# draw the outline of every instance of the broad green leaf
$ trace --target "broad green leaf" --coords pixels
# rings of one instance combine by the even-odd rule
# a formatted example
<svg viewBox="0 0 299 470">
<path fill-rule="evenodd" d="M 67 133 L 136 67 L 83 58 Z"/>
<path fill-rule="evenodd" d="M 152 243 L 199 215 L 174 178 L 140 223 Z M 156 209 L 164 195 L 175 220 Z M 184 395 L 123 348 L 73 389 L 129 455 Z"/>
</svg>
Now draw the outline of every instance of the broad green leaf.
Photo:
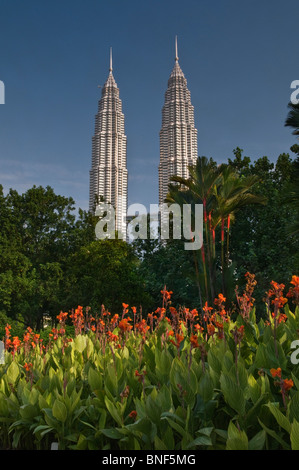
<svg viewBox="0 0 299 470">
<path fill-rule="evenodd" d="M 10 382 L 13 386 L 14 385 L 19 375 L 19 367 L 16 362 L 17 361 L 13 361 L 9 366 L 7 370 L 7 378 L 9 384 Z"/>
<path fill-rule="evenodd" d="M 248 439 L 246 434 L 244 431 L 240 430 L 234 425 L 232 421 L 230 421 L 228 429 L 228 437 L 226 445 L 226 449 L 229 450 L 248 450 Z"/>
<path fill-rule="evenodd" d="M 155 450 L 168 450 L 168 449 L 164 442 L 156 435 L 154 439 L 154 445 Z"/>
<path fill-rule="evenodd" d="M 31 404 L 24 404 L 26 405 L 22 405 L 19 410 L 21 417 L 28 420 L 32 420 L 34 417 L 38 416 L 39 412 L 37 408 Z"/>
<path fill-rule="evenodd" d="M 109 400 L 107 396 L 105 396 L 105 402 L 107 409 L 112 417 L 117 423 L 121 428 L 122 425 L 122 418 L 119 412 L 114 404 Z"/>
<path fill-rule="evenodd" d="M 278 408 L 274 403 L 269 403 L 265 406 L 269 406 L 268 407 L 275 418 L 279 426 L 286 430 L 289 434 L 291 431 L 291 425 L 289 421 L 286 417 Z"/>
<path fill-rule="evenodd" d="M 101 429 L 101 433 L 108 437 L 108 438 L 113 439 L 121 439 L 123 436 L 123 434 L 119 432 L 117 428 L 111 428 L 109 429 Z"/>
<path fill-rule="evenodd" d="M 263 450 L 266 440 L 266 434 L 265 430 L 262 430 L 256 434 L 252 439 L 250 439 L 248 448 L 250 449 L 248 450 Z"/>
<path fill-rule="evenodd" d="M 299 423 L 299 391 L 296 391 L 292 396 L 288 405 L 289 419 L 291 423 L 295 418 Z"/>
<path fill-rule="evenodd" d="M 255 403 L 259 400 L 261 393 L 261 389 L 255 378 L 250 374 L 248 377 L 249 394 L 251 399 L 253 403 Z"/>
<path fill-rule="evenodd" d="M 291 435 L 290 433 L 291 446 L 292 450 L 299 450 L 299 423 L 295 420 L 294 420 L 291 427 Z"/>
<path fill-rule="evenodd" d="M 198 388 L 198 392 L 201 397 L 203 398 L 204 402 L 206 402 L 210 401 L 213 397 L 214 388 L 213 386 L 213 382 L 208 372 L 206 372 L 201 378 L 199 382 Z"/>
<path fill-rule="evenodd" d="M 67 409 L 64 403 L 63 404 L 60 400 L 56 399 L 53 405 L 53 407 L 52 411 L 53 415 L 57 420 L 62 422 L 63 423 L 66 421 L 67 417 Z"/>
<path fill-rule="evenodd" d="M 239 387 L 237 383 L 231 379 L 228 375 L 222 373 L 220 379 L 221 389 L 223 393 L 225 400 L 229 405 L 232 408 L 241 416 L 245 414 L 245 404 L 246 404 L 243 390 Z"/>
<path fill-rule="evenodd" d="M 268 434 L 280 443 L 284 450 L 289 450 L 290 448 L 289 444 L 284 441 L 276 432 L 270 429 L 266 426 L 265 426 L 263 422 L 258 418 L 258 420 L 261 426 L 265 431 Z"/>
<path fill-rule="evenodd" d="M 190 449 L 194 447 L 201 446 L 211 446 L 212 444 L 210 437 L 203 435 L 201 436 L 199 436 L 190 443 L 187 445 L 186 449 Z"/>
<path fill-rule="evenodd" d="M 102 387 L 102 379 L 100 373 L 96 371 L 91 367 L 90 366 L 88 373 L 88 382 L 90 386 L 92 391 L 101 389 Z"/>
</svg>

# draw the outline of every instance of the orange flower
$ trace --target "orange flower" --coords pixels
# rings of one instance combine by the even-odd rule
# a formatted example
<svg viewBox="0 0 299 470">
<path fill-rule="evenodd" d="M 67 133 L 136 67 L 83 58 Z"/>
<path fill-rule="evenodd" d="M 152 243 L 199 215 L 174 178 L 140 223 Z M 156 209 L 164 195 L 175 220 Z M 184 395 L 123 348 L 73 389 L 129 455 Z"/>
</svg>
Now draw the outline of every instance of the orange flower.
<svg viewBox="0 0 299 470">
<path fill-rule="evenodd" d="M 293 386 L 294 384 L 292 379 L 284 379 L 283 382 L 283 387 L 285 391 L 286 391 L 290 390 Z"/>
<path fill-rule="evenodd" d="M 122 303 L 123 308 L 126 309 L 128 308 L 129 304 Z"/>
<path fill-rule="evenodd" d="M 117 335 L 114 334 L 110 331 L 107 332 L 108 337 L 108 341 L 113 341 L 115 342 L 119 340 L 117 339 L 119 339 Z"/>
<path fill-rule="evenodd" d="M 172 315 L 174 316 L 178 315 L 177 311 L 175 307 L 170 306 L 169 309 Z"/>
<path fill-rule="evenodd" d="M 128 319 L 122 319 L 119 323 L 119 325 L 118 325 L 122 332 L 129 331 L 132 329 L 132 325 L 131 325 L 128 323 Z"/>
<path fill-rule="evenodd" d="M 68 314 L 67 312 L 61 312 L 59 313 L 61 314 L 57 315 L 57 320 L 58 318 L 59 322 L 65 322 L 67 318 Z"/>
<path fill-rule="evenodd" d="M 197 323 L 198 324 L 194 325 L 194 328 L 199 332 L 201 332 L 205 329 Z"/>
<path fill-rule="evenodd" d="M 220 293 L 219 295 L 218 293 L 218 298 L 214 298 L 216 299 L 214 301 L 215 305 L 220 305 L 225 302 L 226 302 L 226 298 L 224 297 L 222 293 Z"/>
<path fill-rule="evenodd" d="M 184 340 L 184 336 L 179 334 L 176 334 L 176 341 L 177 339 L 176 343 L 174 340 L 170 340 L 170 342 L 176 346 L 178 348 L 180 347 L 180 343 Z"/>
<path fill-rule="evenodd" d="M 211 336 L 214 335 L 215 331 L 215 328 L 213 324 L 208 324 L 207 327 L 208 334 Z"/>
<path fill-rule="evenodd" d="M 135 420 L 137 416 L 137 411 L 134 410 L 129 413 L 129 417 Z"/>
<path fill-rule="evenodd" d="M 291 287 L 290 286 L 289 291 L 286 295 L 290 298 L 294 298 L 295 299 L 294 302 L 295 304 L 299 304 L 299 276 L 292 275 L 292 280 L 290 283 L 295 287 Z"/>
<path fill-rule="evenodd" d="M 27 372 L 31 370 L 30 369 L 33 367 L 32 363 L 28 363 L 26 362 L 23 367 L 24 367 Z"/>
<path fill-rule="evenodd" d="M 19 347 L 21 345 L 21 341 L 19 340 L 18 336 L 14 337 L 13 336 L 13 340 L 12 343 L 14 351 L 16 351 Z"/>
<path fill-rule="evenodd" d="M 271 370 L 270 368 L 270 372 L 273 378 L 277 377 L 281 378 L 281 368 L 277 368 L 277 369 L 272 368 Z"/>
<path fill-rule="evenodd" d="M 171 291 L 167 291 L 165 287 L 162 291 L 161 289 L 161 293 L 166 300 L 170 300 L 171 296 L 174 293 Z"/>
<path fill-rule="evenodd" d="M 190 338 L 190 342 L 193 348 L 198 348 L 199 346 L 198 341 L 198 337 L 195 335 L 191 335 Z"/>
<path fill-rule="evenodd" d="M 299 288 L 299 276 L 293 275 L 292 277 L 292 281 L 289 282 L 295 286 L 298 286 Z"/>
</svg>

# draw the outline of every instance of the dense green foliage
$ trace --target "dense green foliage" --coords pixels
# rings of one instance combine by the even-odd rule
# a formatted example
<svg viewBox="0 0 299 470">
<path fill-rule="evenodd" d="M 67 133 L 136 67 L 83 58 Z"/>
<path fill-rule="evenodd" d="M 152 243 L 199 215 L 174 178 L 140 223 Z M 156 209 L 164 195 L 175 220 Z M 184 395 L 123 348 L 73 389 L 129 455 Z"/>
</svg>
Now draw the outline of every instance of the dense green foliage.
<svg viewBox="0 0 299 470">
<path fill-rule="evenodd" d="M 74 212 L 74 203 L 72 199 L 56 195 L 51 188 L 34 187 L 21 195 L 12 189 L 5 197 L 0 185 L 0 312 L 12 319 L 23 319 L 24 323 L 38 329 L 41 328 L 44 314 L 55 319 L 58 312 L 62 309 L 70 309 L 79 304 L 89 305 L 100 309 L 102 304 L 113 310 L 120 307 L 124 298 L 130 301 L 134 295 L 137 303 L 147 298 L 141 293 L 142 283 L 137 273 L 137 258 L 134 254 L 131 246 L 122 241 L 96 240 L 94 230 L 96 219 L 88 213 L 81 211 L 76 219 Z"/>
<path fill-rule="evenodd" d="M 252 204 L 232 209 L 231 195 L 222 203 L 223 189 L 214 196 L 214 203 L 222 204 L 222 216 L 216 214 L 214 256 L 211 264 L 208 257 L 210 242 L 204 242 L 206 267 L 202 259 L 202 250 L 186 251 L 181 240 L 170 240 L 163 244 L 156 240 L 136 240 L 132 245 L 119 240 L 96 241 L 94 229 L 96 218 L 81 210 L 76 218 L 73 199 L 57 196 L 51 188 L 34 187 L 21 195 L 12 189 L 5 197 L 0 186 L 0 312 L 13 320 L 22 318 L 25 324 L 41 329 L 44 314 L 55 319 L 58 310 L 71 310 L 77 304 L 86 305 L 99 310 L 102 304 L 116 312 L 124 301 L 142 306 L 144 312 L 154 311 L 159 303 L 158 293 L 165 286 L 174 292 L 173 301 L 175 305 L 190 305 L 200 309 L 206 300 L 212 301 L 215 293 L 221 291 L 231 300 L 235 299 L 234 289 L 236 284 L 242 285 L 245 272 L 255 272 L 258 282 L 256 297 L 258 305 L 262 305 L 266 287 L 272 279 L 286 283 L 292 274 L 299 271 L 298 239 L 299 235 L 296 226 L 298 222 L 298 159 L 292 160 L 288 154 L 281 154 L 274 165 L 265 156 L 252 163 L 249 157 L 242 157 L 242 149 L 236 148 L 233 159 L 228 159 L 229 166 L 240 181 L 254 177 L 256 182 L 250 189 L 251 195 L 265 198 L 266 205 Z M 206 298 L 205 284 L 208 280 L 212 290 Z M 230 228 L 228 234 L 226 206 L 230 212 Z M 219 173 L 216 163 L 210 158 L 211 167 Z M 226 184 L 232 195 L 232 185 L 228 178 Z M 222 226 L 221 217 L 226 217 L 226 223 Z M 198 196 L 195 202 L 202 202 Z"/>
<path fill-rule="evenodd" d="M 299 449 L 299 381 L 298 350 L 292 344 L 299 328 L 299 309 L 292 303 L 282 308 L 282 286 L 272 283 L 272 292 L 278 296 L 271 305 L 267 322 L 256 320 L 255 309 L 251 307 L 253 278 L 251 277 L 239 309 L 231 318 L 224 309 L 223 296 L 218 296 L 218 306 L 206 312 L 204 324 L 196 311 L 187 309 L 178 311 L 171 306 L 169 291 L 163 292 L 163 306 L 156 315 L 143 322 L 134 309 L 124 305 L 123 313 L 118 318 L 110 316 L 105 310 L 99 318 L 91 318 L 89 312 L 85 316 L 79 307 L 72 316 L 76 335 L 71 342 L 65 332 L 66 313 L 60 314 L 60 325 L 45 348 L 38 335 L 28 329 L 21 344 L 12 339 L 6 330 L 6 361 L 0 368 L 0 441 L 4 449 L 49 449 L 52 442 L 58 442 L 59 449 L 146 450 L 190 450 L 203 449 L 254 450 Z M 299 302 L 299 277 L 293 276 L 293 285 Z M 91 328 L 85 335 L 86 326 Z M 274 299 L 270 291 L 269 300 Z"/>
</svg>

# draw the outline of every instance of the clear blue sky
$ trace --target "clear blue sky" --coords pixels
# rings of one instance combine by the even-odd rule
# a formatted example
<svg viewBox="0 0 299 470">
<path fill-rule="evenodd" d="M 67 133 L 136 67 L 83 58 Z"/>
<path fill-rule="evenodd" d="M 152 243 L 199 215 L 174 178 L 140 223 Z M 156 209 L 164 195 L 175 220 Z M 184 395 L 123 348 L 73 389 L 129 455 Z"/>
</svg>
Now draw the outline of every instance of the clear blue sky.
<svg viewBox="0 0 299 470">
<path fill-rule="evenodd" d="M 113 62 L 114 76 L 119 87 L 125 116 L 125 129 L 128 141 L 127 161 L 129 174 L 129 204 L 136 202 L 143 204 L 158 203 L 159 132 L 161 125 L 161 112 L 168 79 L 174 63 L 174 37 L 178 34 L 179 62 L 187 79 L 195 114 L 195 123 L 198 130 L 198 154 L 215 158 L 219 163 L 232 156 L 232 150 L 238 146 L 254 160 L 265 154 L 274 161 L 281 152 L 288 152 L 295 139 L 290 129 L 284 127 L 292 81 L 299 79 L 298 55 L 299 33 L 298 21 L 299 5 L 298 0 L 108 0 L 41 0 L 0 0 L 0 79 L 5 83 L 6 103 L 0 106 L 0 181 L 6 192 L 11 187 L 22 193 L 33 185 L 52 186 L 56 193 L 73 197 L 79 207 L 88 210 L 89 173 L 91 162 L 91 142 L 101 85 L 106 81 L 109 67 L 109 47 L 113 46 Z"/>
</svg>

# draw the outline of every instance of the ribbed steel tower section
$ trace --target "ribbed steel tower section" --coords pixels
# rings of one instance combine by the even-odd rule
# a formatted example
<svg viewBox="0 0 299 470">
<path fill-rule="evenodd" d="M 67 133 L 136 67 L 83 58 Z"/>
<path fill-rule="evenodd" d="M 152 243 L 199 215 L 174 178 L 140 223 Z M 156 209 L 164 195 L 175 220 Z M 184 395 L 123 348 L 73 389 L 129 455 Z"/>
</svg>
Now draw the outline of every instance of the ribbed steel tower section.
<svg viewBox="0 0 299 470">
<path fill-rule="evenodd" d="M 174 175 L 181 176 L 188 179 L 189 173 L 188 166 L 196 164 L 197 155 L 197 130 L 194 123 L 194 108 L 191 103 L 191 97 L 190 92 L 187 87 L 187 81 L 181 69 L 178 61 L 177 44 L 177 39 L 175 45 L 175 64 L 168 81 L 168 87 L 165 96 L 165 101 L 162 110 L 162 127 L 160 131 L 160 152 L 159 175 L 159 204 L 163 203 L 167 194 L 170 177 Z"/>
<path fill-rule="evenodd" d="M 95 196 L 98 196 L 98 201 L 103 197 L 106 203 L 111 203 L 116 211 L 116 230 L 123 234 L 123 239 L 126 239 L 126 220 L 128 193 L 127 150 L 127 138 L 125 134 L 124 115 L 122 112 L 122 102 L 119 96 L 119 91 L 112 72 L 112 53 L 110 50 L 110 64 L 109 75 L 107 80 L 102 88 L 102 95 L 98 105 L 98 112 L 95 117 L 95 133 L 92 139 L 92 166 L 90 172 L 90 185 L 89 210 L 93 213 L 95 206 Z"/>
</svg>

